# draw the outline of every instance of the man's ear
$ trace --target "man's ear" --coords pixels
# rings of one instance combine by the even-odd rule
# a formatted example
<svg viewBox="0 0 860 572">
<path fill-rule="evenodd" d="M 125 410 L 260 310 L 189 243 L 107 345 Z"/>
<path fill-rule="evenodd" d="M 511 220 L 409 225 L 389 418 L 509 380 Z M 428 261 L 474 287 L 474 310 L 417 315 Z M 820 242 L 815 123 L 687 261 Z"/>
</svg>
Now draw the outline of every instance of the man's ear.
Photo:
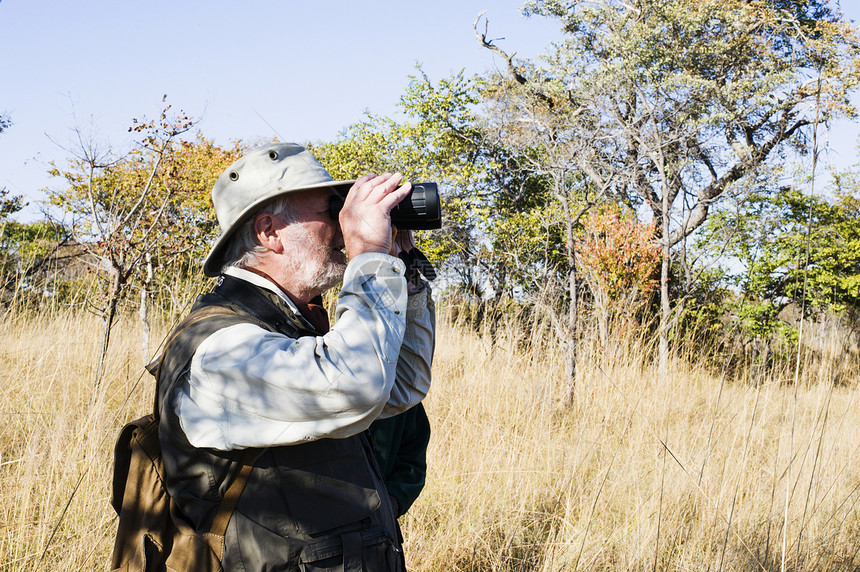
<svg viewBox="0 0 860 572">
<path fill-rule="evenodd" d="M 279 254 L 283 252 L 284 248 L 279 236 L 278 232 L 282 227 L 279 220 L 273 214 L 264 212 L 257 215 L 254 221 L 254 234 L 259 244 L 269 250 Z"/>
</svg>

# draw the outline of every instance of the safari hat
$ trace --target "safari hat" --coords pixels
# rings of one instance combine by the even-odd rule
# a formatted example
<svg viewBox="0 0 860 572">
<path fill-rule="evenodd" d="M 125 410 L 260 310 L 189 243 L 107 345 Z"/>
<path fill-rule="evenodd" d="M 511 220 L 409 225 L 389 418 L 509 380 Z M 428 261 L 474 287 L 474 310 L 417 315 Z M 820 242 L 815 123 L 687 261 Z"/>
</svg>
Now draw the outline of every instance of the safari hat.
<svg viewBox="0 0 860 572">
<path fill-rule="evenodd" d="M 302 146 L 295 143 L 277 143 L 251 151 L 236 161 L 219 176 L 212 190 L 212 198 L 221 233 L 204 262 L 203 269 L 206 276 L 217 277 L 224 263 L 223 257 L 231 235 L 258 206 L 279 196 L 296 191 L 330 187 L 341 187 L 337 190 L 342 194 L 346 193 L 342 188 L 348 189 L 355 181 L 335 181 L 314 156 Z"/>
</svg>

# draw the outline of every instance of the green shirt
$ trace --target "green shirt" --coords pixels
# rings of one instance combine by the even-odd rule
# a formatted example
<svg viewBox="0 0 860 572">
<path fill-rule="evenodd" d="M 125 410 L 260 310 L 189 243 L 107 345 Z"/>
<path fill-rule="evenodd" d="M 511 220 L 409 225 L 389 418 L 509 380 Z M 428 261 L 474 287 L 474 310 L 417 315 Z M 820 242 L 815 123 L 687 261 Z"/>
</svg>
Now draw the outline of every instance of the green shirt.
<svg viewBox="0 0 860 572">
<path fill-rule="evenodd" d="M 406 411 L 392 417 L 374 421 L 369 428 L 372 438 L 373 446 L 382 475 L 389 493 L 398 503 L 397 517 L 405 514 L 417 498 L 424 486 L 426 475 L 426 451 L 431 432 L 429 422 L 422 402 Z"/>
</svg>

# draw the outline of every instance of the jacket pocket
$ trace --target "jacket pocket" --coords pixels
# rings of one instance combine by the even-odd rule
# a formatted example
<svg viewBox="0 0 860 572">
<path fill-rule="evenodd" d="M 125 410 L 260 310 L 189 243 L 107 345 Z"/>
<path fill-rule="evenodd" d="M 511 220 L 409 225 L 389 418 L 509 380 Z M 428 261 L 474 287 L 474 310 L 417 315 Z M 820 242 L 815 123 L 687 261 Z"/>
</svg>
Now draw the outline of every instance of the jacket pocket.
<svg viewBox="0 0 860 572">
<path fill-rule="evenodd" d="M 309 444 L 292 447 L 289 456 L 278 462 L 281 479 L 280 489 L 284 491 L 286 503 L 299 531 L 309 536 L 316 536 L 334 529 L 363 521 L 379 509 L 382 503 L 372 469 L 358 440 L 354 437 L 346 439 L 325 439 Z"/>
<path fill-rule="evenodd" d="M 377 528 L 366 531 L 356 531 L 328 537 L 305 546 L 301 552 L 299 568 L 301 572 L 399 572 L 405 570 L 400 564 L 402 560 L 399 550 L 391 539 L 382 531 Z"/>
</svg>

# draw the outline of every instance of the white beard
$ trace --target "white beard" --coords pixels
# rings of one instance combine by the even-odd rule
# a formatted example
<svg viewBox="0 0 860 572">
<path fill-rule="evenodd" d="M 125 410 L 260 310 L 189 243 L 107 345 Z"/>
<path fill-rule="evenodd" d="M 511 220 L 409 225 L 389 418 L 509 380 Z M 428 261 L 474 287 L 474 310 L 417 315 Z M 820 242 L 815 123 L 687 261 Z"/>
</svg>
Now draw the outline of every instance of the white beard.
<svg viewBox="0 0 860 572">
<path fill-rule="evenodd" d="M 294 223 L 291 227 L 290 241 L 295 247 L 292 251 L 294 255 L 287 263 L 287 271 L 294 280 L 308 291 L 323 292 L 341 283 L 346 269 L 346 264 L 333 260 L 331 246 L 323 244 L 315 244 L 307 231 Z"/>
</svg>

